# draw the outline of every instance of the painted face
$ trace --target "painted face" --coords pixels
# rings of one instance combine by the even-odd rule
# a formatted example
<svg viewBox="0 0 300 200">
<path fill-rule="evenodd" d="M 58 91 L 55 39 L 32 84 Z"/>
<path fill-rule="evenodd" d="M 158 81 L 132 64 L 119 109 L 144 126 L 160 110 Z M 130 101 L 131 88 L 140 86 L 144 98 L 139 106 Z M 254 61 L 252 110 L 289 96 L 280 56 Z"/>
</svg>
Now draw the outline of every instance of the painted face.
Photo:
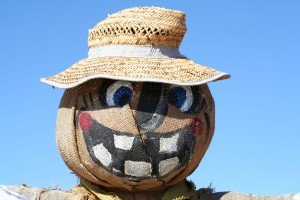
<svg viewBox="0 0 300 200">
<path fill-rule="evenodd" d="M 210 143 L 214 130 L 214 102 L 207 85 L 197 86 L 180 86 L 157 83 L 137 83 L 125 81 L 119 81 L 104 79 L 97 79 L 88 82 L 78 87 L 66 91 L 61 103 L 58 116 L 57 131 L 57 139 L 59 148 L 63 158 L 69 167 L 81 177 L 103 186 L 121 188 L 131 190 L 143 190 L 161 188 L 178 183 L 191 173 L 198 165 Z"/>
</svg>

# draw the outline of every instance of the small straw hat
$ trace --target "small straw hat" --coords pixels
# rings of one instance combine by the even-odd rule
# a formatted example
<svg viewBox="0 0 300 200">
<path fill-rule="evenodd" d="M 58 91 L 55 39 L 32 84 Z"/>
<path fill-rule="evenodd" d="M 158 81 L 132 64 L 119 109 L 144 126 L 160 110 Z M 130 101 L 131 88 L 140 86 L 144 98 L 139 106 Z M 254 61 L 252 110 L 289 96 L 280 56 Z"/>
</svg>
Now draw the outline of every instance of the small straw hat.
<svg viewBox="0 0 300 200">
<path fill-rule="evenodd" d="M 184 12 L 155 7 L 137 7 L 135 8 L 126 9 L 109 16 L 108 18 L 99 23 L 89 31 L 88 42 L 89 51 L 88 58 L 81 60 L 62 72 L 49 78 L 42 78 L 41 81 L 50 85 L 61 88 L 71 88 L 95 78 L 105 78 L 121 80 L 144 82 L 156 82 L 180 85 L 198 85 L 213 81 L 225 79 L 230 77 L 230 75 L 205 66 L 200 65 L 188 59 L 180 53 L 178 49 L 186 31 L 185 16 Z"/>
</svg>

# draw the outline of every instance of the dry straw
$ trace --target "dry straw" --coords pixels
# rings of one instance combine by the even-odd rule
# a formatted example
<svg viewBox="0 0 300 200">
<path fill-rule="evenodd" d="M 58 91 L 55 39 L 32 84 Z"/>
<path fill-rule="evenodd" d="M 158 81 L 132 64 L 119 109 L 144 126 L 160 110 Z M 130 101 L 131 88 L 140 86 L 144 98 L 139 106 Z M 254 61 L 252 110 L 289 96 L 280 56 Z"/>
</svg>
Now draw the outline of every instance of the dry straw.
<svg viewBox="0 0 300 200">
<path fill-rule="evenodd" d="M 100 78 L 106 78 L 122 80 L 148 82 L 158 82 L 181 85 L 198 85 L 213 81 L 229 78 L 231 75 L 197 64 L 181 55 L 178 49 L 186 31 L 185 16 L 184 12 L 155 7 L 137 7 L 123 10 L 110 16 L 106 19 L 99 23 L 89 31 L 88 43 L 89 47 L 89 57 L 76 63 L 64 71 L 54 76 L 47 78 L 42 78 L 41 81 L 56 87 L 65 88 L 69 88 L 74 87 L 91 79 Z"/>
</svg>

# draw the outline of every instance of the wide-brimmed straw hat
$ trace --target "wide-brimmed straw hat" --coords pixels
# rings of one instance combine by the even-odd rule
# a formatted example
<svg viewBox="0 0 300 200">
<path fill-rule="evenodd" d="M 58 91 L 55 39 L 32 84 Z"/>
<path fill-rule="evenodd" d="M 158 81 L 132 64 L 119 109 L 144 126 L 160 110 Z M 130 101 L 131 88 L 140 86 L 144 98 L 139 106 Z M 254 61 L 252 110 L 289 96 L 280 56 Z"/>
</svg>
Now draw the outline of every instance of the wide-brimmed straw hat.
<svg viewBox="0 0 300 200">
<path fill-rule="evenodd" d="M 213 81 L 229 78 L 229 74 L 204 66 L 197 64 L 184 56 L 179 51 L 179 47 L 186 31 L 185 16 L 184 12 L 155 7 L 137 7 L 123 10 L 112 15 L 98 24 L 89 31 L 88 42 L 89 51 L 88 58 L 81 60 L 62 72 L 49 78 L 42 78 L 41 81 L 56 87 L 63 88 L 71 88 L 95 78 L 104 78 L 133 81 L 146 82 L 157 82 L 180 85 L 198 85 Z"/>
</svg>

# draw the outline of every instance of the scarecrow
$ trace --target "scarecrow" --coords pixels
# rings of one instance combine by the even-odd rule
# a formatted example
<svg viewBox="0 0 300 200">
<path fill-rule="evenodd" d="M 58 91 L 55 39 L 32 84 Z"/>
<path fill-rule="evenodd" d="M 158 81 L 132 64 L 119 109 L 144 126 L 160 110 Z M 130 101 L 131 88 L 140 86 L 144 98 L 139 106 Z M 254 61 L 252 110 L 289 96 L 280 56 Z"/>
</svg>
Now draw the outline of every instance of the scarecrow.
<svg viewBox="0 0 300 200">
<path fill-rule="evenodd" d="M 179 47 L 186 31 L 185 16 L 183 12 L 154 7 L 138 7 L 124 10 L 110 16 L 89 31 L 88 43 L 89 47 L 88 58 L 81 60 L 62 72 L 54 76 L 41 79 L 41 81 L 55 87 L 66 89 L 60 104 L 57 121 L 57 144 L 62 157 L 66 164 L 80 179 L 80 184 L 68 192 L 59 190 L 43 190 L 26 186 L 16 186 L 6 187 L 7 191 L 16 192 L 16 198 L 21 198 L 18 194 L 30 199 L 101 199 L 105 200 L 120 199 L 161 199 L 165 200 L 174 199 L 250 199 L 254 197 L 238 193 L 213 193 L 211 189 L 201 189 L 197 191 L 193 183 L 186 180 L 187 176 L 191 174 L 199 164 L 205 153 L 211 141 L 214 131 L 214 101 L 207 84 L 208 82 L 228 79 L 230 75 L 205 66 L 200 65 L 187 58 L 179 52 Z M 270 198 L 260 197 L 254 199 L 278 199 L 279 197 Z"/>
</svg>

